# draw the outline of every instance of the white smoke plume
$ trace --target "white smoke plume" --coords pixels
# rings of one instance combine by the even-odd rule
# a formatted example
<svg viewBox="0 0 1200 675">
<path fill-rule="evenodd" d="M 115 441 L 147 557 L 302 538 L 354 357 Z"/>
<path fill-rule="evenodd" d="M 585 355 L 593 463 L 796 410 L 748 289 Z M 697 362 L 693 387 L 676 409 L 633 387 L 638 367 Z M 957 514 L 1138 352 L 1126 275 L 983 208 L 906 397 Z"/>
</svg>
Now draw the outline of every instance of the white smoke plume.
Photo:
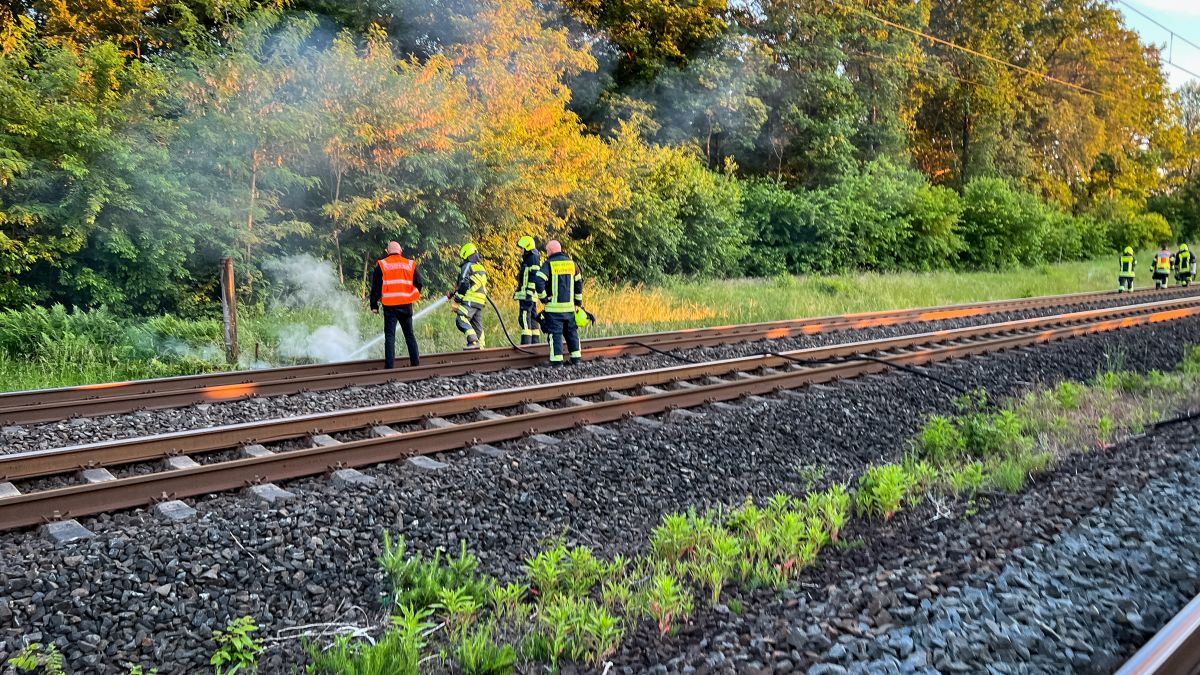
<svg viewBox="0 0 1200 675">
<path fill-rule="evenodd" d="M 273 302 L 275 308 L 295 311 L 312 310 L 329 315 L 332 323 L 312 328 L 307 324 L 295 323 L 285 327 L 279 334 L 278 355 L 283 358 L 315 361 L 325 363 L 348 360 L 364 343 L 359 321 L 359 299 L 339 286 L 336 274 L 331 264 L 307 254 L 302 254 L 268 261 L 263 268 L 272 278 L 280 293 Z"/>
</svg>

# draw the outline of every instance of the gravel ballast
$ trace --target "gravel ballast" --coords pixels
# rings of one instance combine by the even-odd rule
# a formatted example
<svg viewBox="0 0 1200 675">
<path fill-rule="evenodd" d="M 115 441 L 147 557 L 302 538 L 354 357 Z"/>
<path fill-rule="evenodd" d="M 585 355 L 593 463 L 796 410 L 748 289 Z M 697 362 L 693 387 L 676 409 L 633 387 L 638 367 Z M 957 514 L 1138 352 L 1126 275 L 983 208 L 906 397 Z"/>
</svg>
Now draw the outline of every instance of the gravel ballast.
<svg viewBox="0 0 1200 675">
<path fill-rule="evenodd" d="M 141 411 L 129 414 L 72 419 L 36 425 L 11 426 L 0 429 L 0 453 L 19 452 L 269 419 L 473 392 L 525 386 L 678 365 L 680 361 L 667 355 L 651 355 L 589 361 L 570 369 L 527 368 L 410 382 L 350 387 L 337 390 L 199 404 L 181 408 Z M 710 360 L 739 357 L 770 351 L 783 351 L 891 337 L 927 331 L 942 330 L 1127 304 L 1129 297 L 1055 308 L 994 314 L 959 319 L 817 334 L 779 340 L 743 343 L 681 352 L 691 360 Z M 1137 296 L 1137 303 L 1181 297 L 1173 295 L 1161 298 Z"/>
<path fill-rule="evenodd" d="M 383 615 L 377 600 L 385 589 L 374 560 L 383 529 L 404 533 L 416 550 L 455 549 L 465 539 L 489 572 L 511 579 L 526 554 L 542 540 L 564 534 L 569 542 L 589 544 L 606 554 L 637 551 L 664 513 L 783 491 L 801 492 L 804 483 L 797 466 L 827 464 L 829 481 L 850 478 L 871 462 L 903 454 L 906 439 L 927 413 L 952 410 L 955 391 L 911 374 L 891 374 L 773 397 L 726 412 L 707 409 L 704 417 L 671 422 L 654 431 L 630 422 L 610 426 L 618 433 L 606 438 L 573 431 L 551 448 L 521 443 L 505 444 L 506 460 L 451 455 L 445 470 L 424 473 L 393 464 L 363 470 L 380 482 L 367 489 L 339 489 L 323 478 L 284 484 L 298 498 L 271 510 L 235 494 L 190 501 L 200 513 L 196 521 L 168 525 L 145 509 L 82 521 L 100 536 L 59 549 L 30 532 L 0 535 L 0 632 L 0 659 L 28 640 L 56 641 L 75 672 L 122 672 L 120 665 L 132 661 L 173 673 L 206 670 L 212 630 L 243 614 L 255 615 L 269 637 L 289 637 L 288 628 L 326 622 L 372 626 Z M 1110 364 L 1137 370 L 1173 367 L 1200 321 L 1187 319 L 937 366 L 938 376 L 965 386 L 986 386 L 994 397 L 1021 391 L 1032 383 L 1090 376 Z M 639 630 L 618 658 L 619 672 L 638 673 L 668 663 L 708 639 L 704 659 L 712 651 L 708 620 L 698 617 L 695 630 L 670 643 L 645 643 Z M 272 641 L 263 672 L 287 672 L 301 652 L 295 641 Z M 960 549 L 897 537 L 888 549 L 914 555 L 914 545 L 940 558 L 956 556 Z M 775 617 L 786 614 L 766 602 L 761 639 L 776 639 Z M 870 550 L 848 557 L 849 570 L 875 573 Z M 1067 491 L 1040 496 L 1086 502 Z M 1056 513 L 1043 502 L 1036 511 L 1042 516 Z"/>
</svg>

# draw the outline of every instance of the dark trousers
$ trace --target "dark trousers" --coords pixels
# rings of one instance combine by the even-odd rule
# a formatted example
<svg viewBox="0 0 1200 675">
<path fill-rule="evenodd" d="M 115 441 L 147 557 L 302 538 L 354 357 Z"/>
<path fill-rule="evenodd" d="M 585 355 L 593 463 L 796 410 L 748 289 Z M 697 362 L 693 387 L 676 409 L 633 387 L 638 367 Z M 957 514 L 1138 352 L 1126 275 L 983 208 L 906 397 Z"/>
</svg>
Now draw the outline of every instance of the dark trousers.
<svg viewBox="0 0 1200 675">
<path fill-rule="evenodd" d="M 1153 279 L 1155 283 L 1156 288 L 1167 287 L 1169 283 L 1169 271 L 1160 271 L 1156 270 L 1153 275 Z"/>
<path fill-rule="evenodd" d="M 473 303 L 464 302 L 459 305 L 456 317 L 456 327 L 465 335 L 468 348 L 477 348 L 483 346 L 483 306 Z"/>
<path fill-rule="evenodd" d="M 564 357 L 563 346 L 564 337 L 572 360 L 578 360 L 581 356 L 580 340 L 574 314 L 570 312 L 545 312 L 545 321 L 542 327 L 548 336 L 550 360 L 553 363 L 561 363 Z"/>
<path fill-rule="evenodd" d="M 1120 276 L 1118 279 L 1119 285 L 1118 290 L 1133 291 L 1133 285 L 1134 277 L 1128 276 Z"/>
<path fill-rule="evenodd" d="M 419 351 L 413 328 L 412 317 L 412 305 L 385 306 L 381 309 L 384 320 L 384 334 L 385 368 L 393 368 L 395 359 L 396 325 L 399 323 L 404 335 L 408 355 L 411 366 L 419 366 Z"/>
<path fill-rule="evenodd" d="M 521 332 L 521 345 L 537 344 L 540 333 L 540 325 L 536 319 L 537 312 L 535 300 L 521 300 L 518 302 L 519 308 L 518 322 Z"/>
</svg>

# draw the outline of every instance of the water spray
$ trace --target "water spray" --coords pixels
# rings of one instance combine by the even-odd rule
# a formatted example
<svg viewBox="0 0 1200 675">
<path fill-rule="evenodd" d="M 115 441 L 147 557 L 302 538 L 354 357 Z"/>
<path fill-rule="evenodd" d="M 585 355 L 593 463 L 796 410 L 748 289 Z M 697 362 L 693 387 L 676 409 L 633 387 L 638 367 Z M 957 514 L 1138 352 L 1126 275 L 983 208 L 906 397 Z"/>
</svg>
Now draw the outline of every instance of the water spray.
<svg viewBox="0 0 1200 675">
<path fill-rule="evenodd" d="M 381 334 L 370 341 L 349 355 L 348 360 L 354 360 L 363 355 L 369 350 L 383 341 L 385 336 Z M 415 314 L 412 319 L 415 322 L 424 317 L 447 302 L 446 297 L 439 297 L 436 301 Z"/>
</svg>

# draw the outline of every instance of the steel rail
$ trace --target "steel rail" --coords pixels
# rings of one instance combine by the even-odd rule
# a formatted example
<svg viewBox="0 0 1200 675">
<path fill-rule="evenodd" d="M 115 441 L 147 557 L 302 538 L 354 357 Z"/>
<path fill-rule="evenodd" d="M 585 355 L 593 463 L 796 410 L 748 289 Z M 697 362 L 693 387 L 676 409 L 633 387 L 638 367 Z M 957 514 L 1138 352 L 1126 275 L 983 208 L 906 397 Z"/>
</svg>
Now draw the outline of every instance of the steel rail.
<svg viewBox="0 0 1200 675">
<path fill-rule="evenodd" d="M 1200 596 L 1196 596 L 1117 671 L 1117 675 L 1194 675 L 1200 672 Z"/>
<path fill-rule="evenodd" d="M 372 360 L 211 374 L 6 393 L 0 393 L 0 424 L 25 424 L 55 421 L 74 416 L 90 416 L 175 407 L 206 401 L 231 401 L 254 397 L 333 389 L 360 384 L 413 381 L 438 376 L 451 376 L 471 372 L 491 372 L 505 368 L 527 366 L 545 358 L 545 344 L 523 347 L 530 354 L 507 348 L 428 354 L 420 367 L 383 370 L 381 361 Z M 843 315 L 600 338 L 585 341 L 585 358 L 602 358 L 649 353 L 649 349 L 632 343 L 640 343 L 660 349 L 680 349 L 844 330 L 962 318 L 996 313 L 1102 301 L 1118 295 L 1106 291 L 912 309 L 879 311 Z M 1165 294 L 1147 289 L 1136 294 Z M 1187 291 L 1175 288 L 1170 295 Z"/>
<path fill-rule="evenodd" d="M 0 499 L 0 530 L 31 526 L 45 521 L 144 506 L 163 499 L 189 497 L 240 488 L 250 484 L 319 475 L 338 468 L 364 466 L 419 455 L 455 450 L 481 443 L 503 442 L 531 434 L 566 430 L 577 426 L 614 421 L 631 416 L 656 414 L 676 408 L 684 408 L 885 371 L 893 365 L 921 365 L 1062 339 L 1200 315 L 1200 306 L 1164 308 L 1144 314 L 1097 320 L 1087 323 L 1023 331 L 1006 328 L 991 336 L 977 336 L 973 341 L 957 339 L 943 345 L 883 356 L 879 361 L 849 361 L 631 397 L 405 433 L 399 435 L 310 448 L 92 484 L 71 486 Z"/>
<path fill-rule="evenodd" d="M 0 456 L 0 479 L 9 481 L 61 474 L 88 467 L 112 466 L 159 459 L 173 455 L 213 451 L 243 444 L 274 442 L 314 434 L 340 432 L 380 425 L 417 422 L 432 416 L 458 415 L 486 409 L 494 410 L 529 403 L 541 403 L 567 397 L 587 396 L 637 387 L 795 364 L 795 360 L 824 360 L 898 349 L 908 349 L 946 340 L 965 339 L 1007 331 L 1018 331 L 1053 327 L 1105 317 L 1111 318 L 1200 304 L 1200 298 L 1188 298 L 1063 314 L 797 350 L 777 355 L 751 356 L 519 388 L 512 388 L 323 413 L 116 440 Z"/>
</svg>

